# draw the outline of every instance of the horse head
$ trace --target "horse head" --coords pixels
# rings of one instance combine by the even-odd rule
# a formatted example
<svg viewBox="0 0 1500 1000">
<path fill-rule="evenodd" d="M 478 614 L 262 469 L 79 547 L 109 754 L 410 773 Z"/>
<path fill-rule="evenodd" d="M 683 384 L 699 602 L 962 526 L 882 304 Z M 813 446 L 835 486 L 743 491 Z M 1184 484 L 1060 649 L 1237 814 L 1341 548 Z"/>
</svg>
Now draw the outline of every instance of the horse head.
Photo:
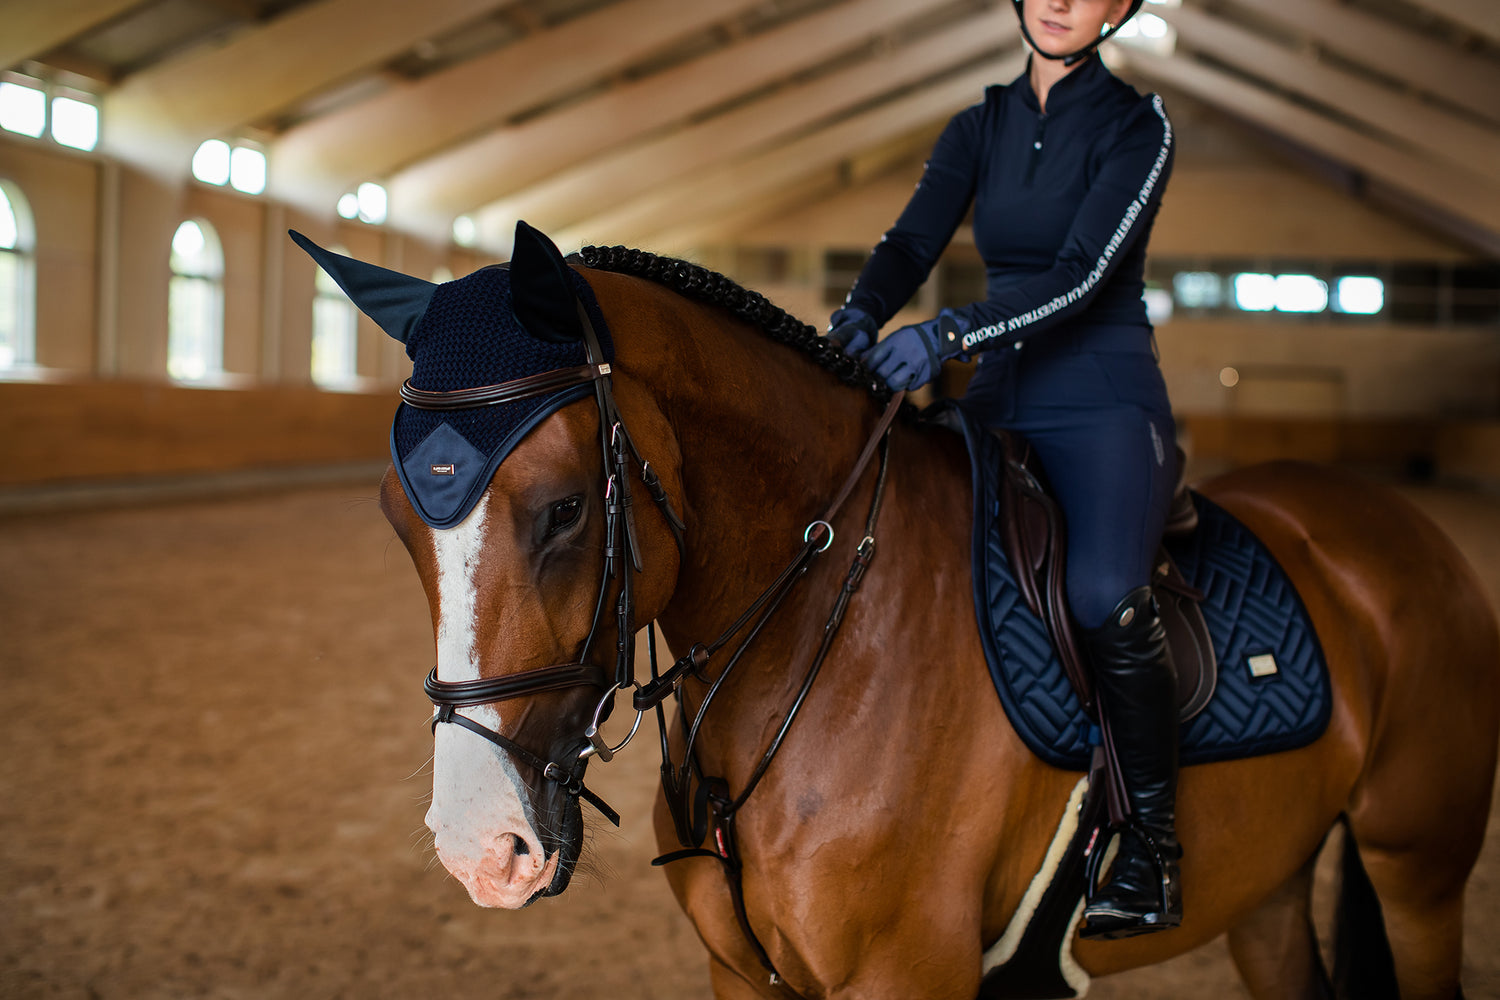
<svg viewBox="0 0 1500 1000">
<path fill-rule="evenodd" d="M 666 602 L 676 575 L 676 559 L 653 560 L 653 573 L 632 580 L 641 545 L 675 556 L 665 524 L 634 524 L 622 475 L 632 461 L 611 387 L 612 342 L 590 287 L 542 234 L 521 223 L 511 264 L 486 267 L 456 281 L 434 284 L 325 251 L 298 234 L 292 236 L 386 332 L 404 343 L 414 364 L 390 433 L 393 464 L 382 481 L 381 507 L 414 561 L 432 612 L 437 662 L 426 689 L 436 705 L 433 797 L 426 817 L 439 859 L 480 905 L 515 908 L 565 889 L 582 850 L 582 775 L 589 757 L 609 750 L 597 734 L 632 655 L 634 622 L 648 622 Z M 665 423 L 649 412 L 632 422 L 651 431 Z"/>
</svg>

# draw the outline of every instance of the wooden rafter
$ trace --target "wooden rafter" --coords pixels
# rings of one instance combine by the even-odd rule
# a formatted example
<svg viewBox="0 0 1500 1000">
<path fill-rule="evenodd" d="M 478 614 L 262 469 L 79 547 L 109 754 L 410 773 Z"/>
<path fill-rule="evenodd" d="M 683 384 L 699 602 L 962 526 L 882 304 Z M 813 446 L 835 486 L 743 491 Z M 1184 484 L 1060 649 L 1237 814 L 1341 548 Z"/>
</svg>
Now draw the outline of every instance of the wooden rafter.
<svg viewBox="0 0 1500 1000">
<path fill-rule="evenodd" d="M 297 8 L 266 24 L 241 31 L 223 45 L 203 44 L 131 76 L 104 97 L 104 149 L 122 158 L 172 175 L 186 172 L 192 153 L 202 140 L 230 132 L 397 55 L 425 36 L 441 33 L 514 0 L 320 0 Z"/>
<path fill-rule="evenodd" d="M 724 213 L 694 221 L 678 228 L 653 234 L 651 238 L 651 251 L 659 253 L 680 255 L 702 247 L 735 242 L 736 236 L 766 221 L 783 216 L 799 208 L 836 195 L 843 189 L 837 168 L 829 168 L 775 190 L 748 199 Z"/>
<path fill-rule="evenodd" d="M 856 105 L 934 76 L 947 67 L 964 64 L 1014 44 L 1020 33 L 1013 19 L 997 20 L 991 11 L 962 21 L 907 46 L 893 47 L 850 67 L 783 90 L 757 101 L 694 125 L 578 165 L 487 207 L 479 214 L 480 230 L 490 245 L 501 246 L 519 218 L 548 229 L 566 225 L 605 211 L 622 201 L 788 138 Z"/>
<path fill-rule="evenodd" d="M 8 68 L 26 59 L 36 57 L 126 11 L 141 0 L 0 0 L 0 55 L 0 69 Z"/>
<path fill-rule="evenodd" d="M 1304 34 L 1319 45 L 1386 75 L 1403 80 L 1413 87 L 1498 123 L 1500 118 L 1500 67 L 1475 55 L 1405 29 L 1372 14 L 1329 0 L 1235 0 L 1236 4 L 1271 18 L 1282 26 Z M 1499 8 L 1494 0 L 1479 0 Z"/>
<path fill-rule="evenodd" d="M 1195 8 L 1164 8 L 1162 13 L 1177 30 L 1180 41 L 1224 63 L 1298 93 L 1422 149 L 1428 155 L 1500 182 L 1500 132 L 1450 113 L 1417 98 L 1309 58 Z"/>
<path fill-rule="evenodd" d="M 693 116 L 852 49 L 939 4 L 941 0 L 851 0 L 768 31 L 676 67 L 615 88 L 514 127 L 498 129 L 395 175 L 391 183 L 393 219 L 415 231 L 443 232 L 455 215 L 477 209 L 554 173 L 656 130 L 674 126 Z"/>
<path fill-rule="evenodd" d="M 1252 122 L 1368 177 L 1461 222 L 1479 232 L 1483 241 L 1500 247 L 1500 185 L 1481 176 L 1383 141 L 1214 68 L 1183 57 L 1169 58 L 1134 50 L 1129 53 L 1129 66 L 1154 79 L 1175 86 L 1208 104 Z"/>
<path fill-rule="evenodd" d="M 635 242 L 649 246 L 653 237 L 734 213 L 745 202 L 799 184 L 804 178 L 836 166 L 843 158 L 948 116 L 981 98 L 985 85 L 1012 79 L 1025 67 L 1026 53 L 1016 52 L 875 107 L 779 147 L 723 166 L 687 181 L 666 186 L 554 235 L 561 246 L 571 246 L 589 242 Z"/>
<path fill-rule="evenodd" d="M 414 81 L 399 83 L 366 100 L 316 118 L 287 132 L 272 145 L 273 193 L 305 205 L 325 207 L 356 182 L 385 176 L 504 123 L 509 116 L 559 97 L 624 68 L 672 42 L 753 7 L 758 0 L 625 0 L 504 47 Z"/>
<path fill-rule="evenodd" d="M 1442 17 L 1482 36 L 1492 42 L 1500 42 L 1500 5 L 1493 0 L 1411 0 L 1416 4 Z"/>
</svg>

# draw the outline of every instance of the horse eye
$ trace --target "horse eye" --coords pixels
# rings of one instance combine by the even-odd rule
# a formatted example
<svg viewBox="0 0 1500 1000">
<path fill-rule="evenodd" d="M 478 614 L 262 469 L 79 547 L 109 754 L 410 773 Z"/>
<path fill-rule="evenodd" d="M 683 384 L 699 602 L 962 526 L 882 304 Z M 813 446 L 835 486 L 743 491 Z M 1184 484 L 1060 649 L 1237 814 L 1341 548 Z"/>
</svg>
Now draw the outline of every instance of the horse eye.
<svg viewBox="0 0 1500 1000">
<path fill-rule="evenodd" d="M 552 505 L 549 515 L 547 530 L 549 537 L 571 526 L 578 521 L 582 508 L 582 496 L 575 495 Z"/>
</svg>

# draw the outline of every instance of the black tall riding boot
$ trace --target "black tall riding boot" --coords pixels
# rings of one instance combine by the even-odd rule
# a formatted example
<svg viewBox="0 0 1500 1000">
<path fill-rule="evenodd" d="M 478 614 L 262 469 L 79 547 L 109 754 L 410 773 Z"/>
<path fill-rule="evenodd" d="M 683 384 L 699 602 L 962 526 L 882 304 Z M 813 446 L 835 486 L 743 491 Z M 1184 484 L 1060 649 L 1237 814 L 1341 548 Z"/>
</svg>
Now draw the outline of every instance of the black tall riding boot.
<svg viewBox="0 0 1500 1000">
<path fill-rule="evenodd" d="M 1149 587 L 1143 586 L 1128 593 L 1101 627 L 1081 632 L 1094 672 L 1100 710 L 1107 719 L 1131 807 L 1131 819 L 1120 833 L 1119 850 L 1110 868 L 1108 881 L 1088 898 L 1081 935 L 1087 938 L 1117 938 L 1178 926 L 1182 918 L 1179 865 L 1182 852 L 1173 827 L 1178 764 L 1178 735 L 1175 672 L 1168 657 L 1165 633 Z"/>
</svg>

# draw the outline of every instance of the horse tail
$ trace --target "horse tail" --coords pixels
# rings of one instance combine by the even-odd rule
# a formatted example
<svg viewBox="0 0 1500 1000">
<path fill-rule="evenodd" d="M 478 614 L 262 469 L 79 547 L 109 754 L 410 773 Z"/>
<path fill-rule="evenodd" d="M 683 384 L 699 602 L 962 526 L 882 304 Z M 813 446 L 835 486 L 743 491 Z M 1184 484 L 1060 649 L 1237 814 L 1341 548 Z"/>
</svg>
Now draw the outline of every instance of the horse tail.
<svg viewBox="0 0 1500 1000">
<path fill-rule="evenodd" d="M 1340 819 L 1344 827 L 1343 849 L 1333 948 L 1333 984 L 1336 998 L 1343 1000 L 1399 1000 L 1392 950 L 1386 933 L 1381 904 L 1361 859 L 1358 845 L 1346 815 Z"/>
</svg>

